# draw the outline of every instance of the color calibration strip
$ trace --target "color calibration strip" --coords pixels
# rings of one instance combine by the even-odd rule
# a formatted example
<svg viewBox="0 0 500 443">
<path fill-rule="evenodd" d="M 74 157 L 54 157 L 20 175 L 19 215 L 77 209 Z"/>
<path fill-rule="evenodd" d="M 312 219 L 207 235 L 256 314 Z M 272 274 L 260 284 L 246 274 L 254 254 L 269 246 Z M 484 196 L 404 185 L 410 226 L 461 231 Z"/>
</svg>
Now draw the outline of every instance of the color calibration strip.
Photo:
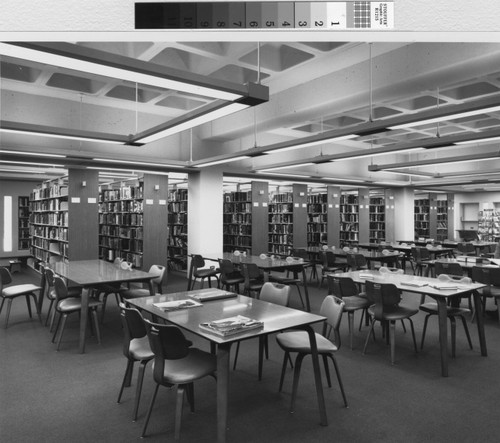
<svg viewBox="0 0 500 443">
<path fill-rule="evenodd" d="M 383 30 L 394 29 L 394 5 L 393 1 L 385 2 L 364 1 L 338 2 L 334 1 L 302 2 L 269 2 L 173 2 L 151 3 L 135 3 L 135 29 L 176 29 L 219 30 L 228 29 L 232 31 L 237 29 L 254 30 L 280 30 L 287 29 L 296 30 L 300 29 L 309 30 L 341 30 L 352 29 Z"/>
</svg>

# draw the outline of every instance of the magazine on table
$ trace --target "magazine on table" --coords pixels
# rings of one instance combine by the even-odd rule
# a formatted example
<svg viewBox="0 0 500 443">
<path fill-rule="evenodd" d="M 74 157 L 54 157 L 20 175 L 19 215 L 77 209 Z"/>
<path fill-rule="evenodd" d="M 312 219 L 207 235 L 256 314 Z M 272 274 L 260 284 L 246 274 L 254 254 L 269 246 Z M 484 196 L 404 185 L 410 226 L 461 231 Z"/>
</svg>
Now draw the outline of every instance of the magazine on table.
<svg viewBox="0 0 500 443">
<path fill-rule="evenodd" d="M 153 303 L 154 306 L 165 311 L 173 311 L 177 310 L 198 307 L 203 305 L 196 300 L 190 299 L 183 299 L 181 300 L 169 301 L 165 302 Z"/>
<path fill-rule="evenodd" d="M 246 331 L 263 327 L 263 322 L 243 316 L 239 315 L 232 317 L 213 321 L 201 323 L 199 328 L 221 336 L 226 336 L 238 333 L 246 332 Z"/>
</svg>

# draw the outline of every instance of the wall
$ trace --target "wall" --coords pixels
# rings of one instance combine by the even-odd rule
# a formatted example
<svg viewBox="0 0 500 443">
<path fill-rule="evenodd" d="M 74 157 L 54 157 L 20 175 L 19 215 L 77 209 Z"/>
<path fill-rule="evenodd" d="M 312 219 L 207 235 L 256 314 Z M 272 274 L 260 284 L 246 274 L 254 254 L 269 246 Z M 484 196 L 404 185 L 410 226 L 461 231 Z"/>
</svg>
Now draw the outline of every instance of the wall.
<svg viewBox="0 0 500 443">
<path fill-rule="evenodd" d="M 18 250 L 18 214 L 17 205 L 19 196 L 29 196 L 33 189 L 37 186 L 38 182 L 21 181 L 0 180 L 0 258 L 12 257 L 29 255 L 29 250 Z M 13 252 L 4 252 L 3 247 L 4 225 L 3 227 L 4 207 L 4 196 L 9 195 L 13 197 L 12 224 L 13 236 L 12 234 Z"/>
</svg>

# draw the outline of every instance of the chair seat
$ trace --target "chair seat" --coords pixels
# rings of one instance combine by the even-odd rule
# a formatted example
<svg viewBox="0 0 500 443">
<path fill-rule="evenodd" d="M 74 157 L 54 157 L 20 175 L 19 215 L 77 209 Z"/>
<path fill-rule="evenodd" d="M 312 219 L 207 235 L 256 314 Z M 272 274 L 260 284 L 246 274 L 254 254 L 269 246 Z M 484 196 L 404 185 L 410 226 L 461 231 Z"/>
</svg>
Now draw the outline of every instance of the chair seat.
<svg viewBox="0 0 500 443">
<path fill-rule="evenodd" d="M 423 303 L 419 308 L 420 310 L 429 314 L 438 314 L 438 310 L 437 303 L 433 302 L 426 302 L 428 303 Z M 447 316 L 455 316 L 467 314 L 471 312 L 470 310 L 466 308 L 454 307 L 447 307 Z"/>
<path fill-rule="evenodd" d="M 198 269 L 193 273 L 194 277 L 199 278 L 205 278 L 215 276 L 219 274 L 220 273 L 220 269 L 216 269 L 208 268 L 206 269 Z"/>
<path fill-rule="evenodd" d="M 294 331 L 292 332 L 286 332 L 278 334 L 276 338 L 277 341 L 280 346 L 290 352 L 307 353 L 311 353 L 309 334 L 305 331 Z M 318 349 L 318 353 L 323 354 L 335 352 L 339 349 L 337 346 L 329 340 L 320 334 L 316 333 L 315 335 Z"/>
<path fill-rule="evenodd" d="M 82 291 L 82 287 L 77 286 L 75 287 L 71 287 L 67 288 L 68 296 L 71 297 L 77 297 L 81 296 Z M 54 287 L 49 291 L 48 295 L 48 299 L 55 300 L 56 296 Z"/>
<path fill-rule="evenodd" d="M 390 310 L 386 307 L 387 311 L 383 315 L 383 320 L 392 321 L 404 319 L 408 318 L 418 313 L 418 309 L 413 309 L 400 306 L 396 306 Z M 370 315 L 374 316 L 374 311 L 373 307 L 369 307 L 368 311 Z"/>
<path fill-rule="evenodd" d="M 346 312 L 367 308 L 373 304 L 365 297 L 359 296 L 353 295 L 355 296 L 351 296 L 343 297 L 342 299 L 345 303 L 344 307 L 344 311 Z"/>
<path fill-rule="evenodd" d="M 154 353 L 152 351 L 150 346 L 148 337 L 144 335 L 144 337 L 132 339 L 129 345 L 129 354 L 131 358 L 138 361 L 142 361 L 151 359 L 154 357 Z"/>
<path fill-rule="evenodd" d="M 216 355 L 205 352 L 193 347 L 185 358 L 174 360 L 165 360 L 164 365 L 165 363 L 163 378 L 166 383 L 175 384 L 180 384 L 191 383 L 196 380 L 202 378 L 215 372 L 217 365 Z"/>
<path fill-rule="evenodd" d="M 126 290 L 121 293 L 124 299 L 135 298 L 147 297 L 151 295 L 149 289 L 141 289 L 137 288 L 139 289 L 132 289 Z"/>
<path fill-rule="evenodd" d="M 500 287 L 493 286 L 489 286 L 480 290 L 480 291 L 483 296 L 492 297 L 500 297 Z"/>
<path fill-rule="evenodd" d="M 57 309 L 62 312 L 70 312 L 80 310 L 82 302 L 81 298 L 71 297 L 61 300 L 58 305 Z M 93 299 L 89 299 L 89 305 L 88 303 L 89 308 L 97 307 L 102 305 L 102 302 Z"/>
<path fill-rule="evenodd" d="M 2 292 L 2 296 L 7 298 L 11 297 L 15 297 L 29 294 L 35 291 L 40 291 L 41 287 L 31 284 L 20 284 L 22 285 L 17 285 L 4 288 Z"/>
<path fill-rule="evenodd" d="M 244 283 L 244 278 L 242 277 L 229 277 L 223 279 L 223 283 L 228 285 L 232 285 L 242 283 Z"/>
<path fill-rule="evenodd" d="M 280 276 L 270 275 L 269 277 L 269 281 L 288 285 L 291 284 L 298 284 L 302 282 L 300 281 L 302 280 L 284 276 Z"/>
</svg>

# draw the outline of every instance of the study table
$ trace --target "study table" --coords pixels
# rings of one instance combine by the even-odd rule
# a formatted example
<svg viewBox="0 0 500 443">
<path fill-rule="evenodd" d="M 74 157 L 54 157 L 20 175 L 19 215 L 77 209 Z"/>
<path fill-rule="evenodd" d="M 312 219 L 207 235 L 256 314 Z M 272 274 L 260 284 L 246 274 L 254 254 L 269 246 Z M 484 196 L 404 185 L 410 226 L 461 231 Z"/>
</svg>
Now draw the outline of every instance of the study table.
<svg viewBox="0 0 500 443">
<path fill-rule="evenodd" d="M 298 328 L 306 330 L 309 336 L 311 345 L 316 391 L 321 424 L 328 425 L 318 357 L 315 334 L 311 325 L 323 322 L 325 317 L 290 308 L 281 306 L 241 295 L 231 298 L 201 302 L 203 306 L 170 311 L 166 311 L 153 305 L 157 303 L 187 299 L 188 297 L 209 292 L 227 292 L 214 288 L 201 289 L 127 300 L 127 303 L 192 333 L 209 341 L 213 352 L 217 353 L 217 432 L 218 442 L 225 442 L 228 417 L 230 358 L 231 345 L 240 340 L 256 338 L 291 328 Z M 250 330 L 225 337 L 221 337 L 200 328 L 201 323 L 232 317 L 240 315 L 263 322 L 263 328 Z M 237 437 L 233 436 L 231 440 L 235 441 Z"/>
<path fill-rule="evenodd" d="M 263 258 L 257 255 L 236 255 L 233 253 L 226 252 L 224 253 L 206 253 L 202 255 L 205 260 L 216 261 L 219 259 L 227 259 L 237 266 L 246 263 L 252 263 L 257 265 L 260 269 L 264 271 L 264 276 L 267 281 L 270 271 L 276 271 L 280 272 L 289 270 L 294 273 L 294 278 L 297 278 L 298 274 L 301 274 L 302 284 L 304 288 L 306 306 L 306 310 L 310 313 L 310 303 L 307 285 L 307 279 L 305 270 L 305 266 L 309 264 L 309 262 L 302 260 L 288 260 L 271 255 L 267 255 Z M 190 266 L 188 281 L 188 290 L 192 289 L 193 281 L 193 267 Z"/>
<path fill-rule="evenodd" d="M 151 281 L 156 275 L 134 269 L 122 269 L 120 265 L 101 260 L 95 260 L 81 260 L 75 261 L 54 263 L 49 265 L 52 270 L 58 275 L 83 287 L 81 298 L 80 330 L 79 335 L 79 347 L 80 353 L 85 353 L 85 345 L 86 329 L 88 317 L 88 307 L 89 299 L 93 287 L 103 284 L 109 284 L 127 282 L 140 282 L 147 283 L 151 294 L 154 294 L 153 286 Z M 43 301 L 43 297 L 39 307 L 41 311 Z"/>
<path fill-rule="evenodd" d="M 500 259 L 496 259 L 480 257 L 472 256 L 458 256 L 455 258 L 441 258 L 439 259 L 426 261 L 426 262 L 432 270 L 433 274 L 435 274 L 434 267 L 436 262 L 447 263 L 458 263 L 464 271 L 470 272 L 471 269 L 476 266 L 479 267 L 496 267 L 500 266 Z M 429 271 L 426 272 L 429 273 Z"/>
<path fill-rule="evenodd" d="M 351 277 L 355 283 L 364 284 L 368 279 L 380 283 L 390 283 L 394 284 L 402 291 L 406 293 L 431 296 L 436 302 L 438 309 L 438 320 L 441 361 L 441 373 L 443 377 L 448 377 L 448 339 L 447 316 L 447 304 L 450 299 L 461 297 L 468 294 L 472 294 L 476 313 L 475 317 L 477 325 L 480 347 L 482 356 L 487 356 L 487 351 L 484 328 L 481 299 L 478 289 L 485 287 L 486 285 L 478 283 L 462 284 L 456 283 L 456 289 L 447 290 L 434 288 L 433 285 L 437 285 L 442 282 L 435 278 L 423 277 L 407 274 L 401 274 L 381 273 L 377 271 L 365 271 L 367 270 L 343 273 L 336 273 L 335 276 L 346 277 Z"/>
</svg>

